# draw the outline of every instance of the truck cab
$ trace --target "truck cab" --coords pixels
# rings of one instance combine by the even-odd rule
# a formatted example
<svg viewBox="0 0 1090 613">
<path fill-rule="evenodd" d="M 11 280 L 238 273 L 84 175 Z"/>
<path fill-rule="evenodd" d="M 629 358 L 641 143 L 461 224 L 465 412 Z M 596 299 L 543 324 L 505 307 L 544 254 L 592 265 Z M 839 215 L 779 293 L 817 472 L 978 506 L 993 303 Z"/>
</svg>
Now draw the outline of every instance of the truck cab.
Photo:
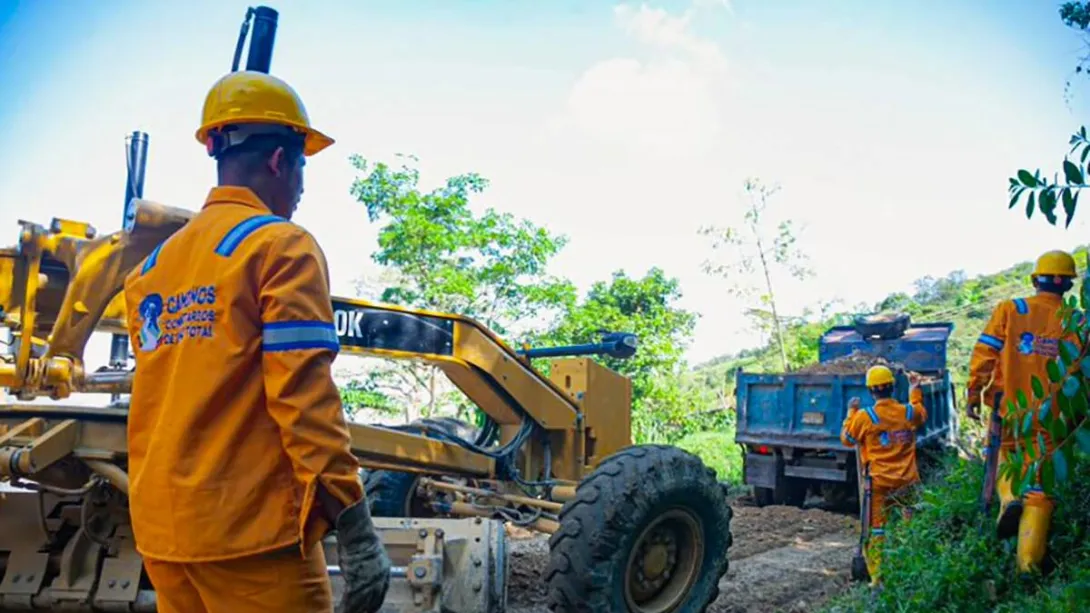
<svg viewBox="0 0 1090 613">
<path fill-rule="evenodd" d="M 736 440 L 744 448 L 744 482 L 753 487 L 758 505 L 779 504 L 802 506 L 810 492 L 822 493 L 828 503 L 837 504 L 855 495 L 858 486 L 853 449 L 842 445 L 839 436 L 850 398 L 859 396 L 864 406 L 875 403 L 865 385 L 865 366 L 848 366 L 842 372 L 832 367 L 823 372 L 753 373 L 737 370 L 735 395 L 738 417 Z M 918 447 L 942 446 L 951 439 L 955 414 L 954 391 L 947 365 L 947 344 L 954 327 L 952 323 L 910 324 L 905 316 L 891 321 L 857 320 L 856 325 L 830 327 L 819 341 L 819 364 L 842 364 L 848 358 L 859 364 L 879 358 L 924 376 L 921 385 L 928 414 L 927 422 L 917 433 Z M 910 382 L 903 369 L 895 368 L 895 399 L 906 404 Z"/>
</svg>

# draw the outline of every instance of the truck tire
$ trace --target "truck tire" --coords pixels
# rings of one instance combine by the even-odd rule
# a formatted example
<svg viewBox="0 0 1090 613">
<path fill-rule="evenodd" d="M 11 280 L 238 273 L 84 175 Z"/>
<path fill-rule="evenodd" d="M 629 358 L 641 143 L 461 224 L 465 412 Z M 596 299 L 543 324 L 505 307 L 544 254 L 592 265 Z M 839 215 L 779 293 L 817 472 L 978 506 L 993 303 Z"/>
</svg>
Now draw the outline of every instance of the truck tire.
<svg viewBox="0 0 1090 613">
<path fill-rule="evenodd" d="M 775 490 L 771 488 L 759 487 L 754 487 L 754 498 L 758 507 L 764 507 L 776 504 L 775 499 Z"/>
<path fill-rule="evenodd" d="M 783 504 L 799 508 L 803 508 L 807 498 L 809 483 L 803 480 L 790 478 L 784 478 L 783 483 Z"/>
<path fill-rule="evenodd" d="M 781 477 L 777 486 L 774 488 L 754 487 L 754 498 L 759 508 L 774 505 L 784 505 L 802 508 L 806 500 L 807 488 L 807 482 L 785 477 Z"/>
<path fill-rule="evenodd" d="M 396 471 L 380 470 L 363 471 L 364 485 L 372 515 L 376 517 L 408 517 L 427 518 L 436 516 L 429 505 L 415 496 L 415 492 L 420 475 Z M 473 441 L 479 432 L 471 425 L 451 417 L 423 418 L 406 425 L 388 426 L 394 430 L 424 435 L 434 438 L 425 428 L 432 428 Z"/>
<path fill-rule="evenodd" d="M 560 528 L 550 539 L 551 557 L 546 573 L 549 609 L 554 613 L 648 613 L 667 610 L 673 613 L 703 613 L 717 597 L 719 580 L 728 570 L 728 550 L 732 542 L 730 524 L 733 513 L 714 473 L 697 457 L 678 448 L 658 445 L 639 445 L 623 449 L 602 461 L 578 486 L 575 498 L 565 504 L 560 513 Z"/>
</svg>

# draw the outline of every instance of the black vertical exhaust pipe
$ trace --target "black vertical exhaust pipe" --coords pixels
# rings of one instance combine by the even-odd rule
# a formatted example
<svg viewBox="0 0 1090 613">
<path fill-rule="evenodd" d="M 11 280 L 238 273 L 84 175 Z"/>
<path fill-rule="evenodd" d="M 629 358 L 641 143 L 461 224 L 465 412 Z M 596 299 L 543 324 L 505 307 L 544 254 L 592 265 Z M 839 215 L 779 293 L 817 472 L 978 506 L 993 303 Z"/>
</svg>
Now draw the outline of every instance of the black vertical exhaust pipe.
<svg viewBox="0 0 1090 613">
<path fill-rule="evenodd" d="M 278 22 L 278 12 L 270 7 L 260 6 L 254 9 L 254 18 L 253 29 L 250 41 L 246 70 L 269 73 L 270 69 Z"/>
<path fill-rule="evenodd" d="M 248 9 L 243 23 L 241 27 L 232 65 L 232 72 L 239 70 L 243 48 L 252 23 L 253 31 L 251 37 L 245 70 L 266 73 L 270 72 L 271 62 L 278 22 L 278 12 L 274 9 L 264 6 Z"/>
<path fill-rule="evenodd" d="M 143 197 L 146 172 L 147 153 L 149 140 L 148 134 L 140 131 L 134 131 L 128 138 L 128 145 L 126 153 L 127 165 L 123 220 L 123 227 L 125 231 L 132 231 L 136 217 L 135 200 Z M 129 341 L 127 336 L 123 334 L 114 334 L 111 339 L 110 368 L 123 369 L 128 368 L 129 350 Z M 114 394 L 111 400 L 116 403 L 120 399 L 120 395 Z"/>
</svg>

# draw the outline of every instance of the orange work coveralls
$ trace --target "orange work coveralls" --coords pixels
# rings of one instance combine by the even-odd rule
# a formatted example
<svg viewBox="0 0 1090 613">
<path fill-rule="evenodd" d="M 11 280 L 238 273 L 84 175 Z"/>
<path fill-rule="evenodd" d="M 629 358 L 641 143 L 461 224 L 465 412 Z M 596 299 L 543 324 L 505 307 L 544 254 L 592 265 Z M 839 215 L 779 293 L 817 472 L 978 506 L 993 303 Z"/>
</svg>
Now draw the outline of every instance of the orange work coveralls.
<svg viewBox="0 0 1090 613">
<path fill-rule="evenodd" d="M 973 350 L 967 389 L 970 399 L 984 393 L 984 403 L 998 410 L 1002 418 L 1007 415 L 1006 400 L 1015 401 L 1017 390 L 1021 390 L 1028 398 L 1032 398 L 1031 378 L 1035 376 L 1044 384 L 1048 385 L 1047 362 L 1058 355 L 1060 342 L 1067 340 L 1079 345 L 1077 336 L 1065 334 L 1059 312 L 1063 299 L 1059 294 L 1041 293 L 1033 296 L 1006 301 L 997 306 Z M 1001 448 L 1011 450 L 1015 445 L 1013 431 L 1003 428 Z M 1035 414 L 1033 419 L 1035 433 L 1041 432 L 1051 446 L 1050 435 L 1042 429 Z M 1005 406 L 996 406 L 997 401 Z"/>
<path fill-rule="evenodd" d="M 927 410 L 923 402 L 922 390 L 915 386 L 910 389 L 908 406 L 889 398 L 877 399 L 874 405 L 852 412 L 844 421 L 840 439 L 846 446 L 858 448 L 858 452 L 870 474 L 872 486 L 871 501 L 871 537 L 868 541 L 867 563 L 872 579 L 877 582 L 879 575 L 879 563 L 873 547 L 884 538 L 884 526 L 895 501 L 891 495 L 920 481 L 916 459 L 916 430 L 926 422 Z"/>
<path fill-rule="evenodd" d="M 156 591 L 159 613 L 332 612 L 332 595 L 320 540 L 331 526 L 315 509 L 318 486 L 347 506 L 363 499 L 363 491 L 338 391 L 332 379 L 331 364 L 340 347 L 334 328 L 326 259 L 313 238 L 300 227 L 272 214 L 252 191 L 238 187 L 213 187 L 202 210 L 184 227 L 154 250 L 125 280 L 128 327 L 137 360 L 128 419 L 130 511 L 137 548 Z"/>
<path fill-rule="evenodd" d="M 1031 380 L 1035 375 L 1045 386 L 1049 383 L 1046 366 L 1049 360 L 1058 356 L 1060 343 L 1067 340 L 1079 346 L 1078 335 L 1065 333 L 1059 312 L 1064 298 L 1058 294 L 1042 292 L 1033 296 L 1006 301 L 997 306 L 973 350 L 970 362 L 970 373 L 967 387 L 970 399 L 984 393 L 984 403 L 998 410 L 1001 419 L 1007 416 L 1007 400 L 1015 402 L 1017 391 L 1022 390 L 1026 397 L 1033 399 Z M 1017 557 L 1020 567 L 1027 568 L 1038 563 L 1043 558 L 1054 504 L 1039 487 L 1027 488 L 1024 503 L 1027 509 L 1020 521 Z M 1012 481 L 1009 476 L 997 476 L 996 489 L 1003 510 L 1018 497 L 1012 489 Z M 1004 464 L 1015 448 L 1014 430 L 1004 426 L 1002 430 L 999 463 Z M 1052 436 L 1041 426 L 1037 413 L 1032 415 L 1033 437 L 1043 436 L 1049 451 L 1053 448 Z M 1059 407 L 1053 406 L 1052 411 L 1058 411 Z"/>
</svg>

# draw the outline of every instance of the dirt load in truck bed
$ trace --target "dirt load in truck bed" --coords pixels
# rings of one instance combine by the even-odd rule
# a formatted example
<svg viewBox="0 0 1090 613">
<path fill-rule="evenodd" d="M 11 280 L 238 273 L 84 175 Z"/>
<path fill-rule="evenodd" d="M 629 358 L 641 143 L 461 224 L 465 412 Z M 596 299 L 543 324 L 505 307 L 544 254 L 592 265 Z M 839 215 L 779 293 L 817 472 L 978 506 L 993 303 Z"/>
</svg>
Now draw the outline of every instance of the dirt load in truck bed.
<svg viewBox="0 0 1090 613">
<path fill-rule="evenodd" d="M 821 362 L 808 365 L 792 372 L 800 374 L 832 374 L 839 375 L 862 374 L 872 366 L 883 365 L 888 367 L 895 372 L 901 371 L 907 374 L 919 374 L 908 370 L 901 364 L 889 361 L 881 357 L 859 353 L 853 354 L 822 363 Z M 920 376 L 923 382 L 930 381 L 932 377 Z"/>
</svg>

